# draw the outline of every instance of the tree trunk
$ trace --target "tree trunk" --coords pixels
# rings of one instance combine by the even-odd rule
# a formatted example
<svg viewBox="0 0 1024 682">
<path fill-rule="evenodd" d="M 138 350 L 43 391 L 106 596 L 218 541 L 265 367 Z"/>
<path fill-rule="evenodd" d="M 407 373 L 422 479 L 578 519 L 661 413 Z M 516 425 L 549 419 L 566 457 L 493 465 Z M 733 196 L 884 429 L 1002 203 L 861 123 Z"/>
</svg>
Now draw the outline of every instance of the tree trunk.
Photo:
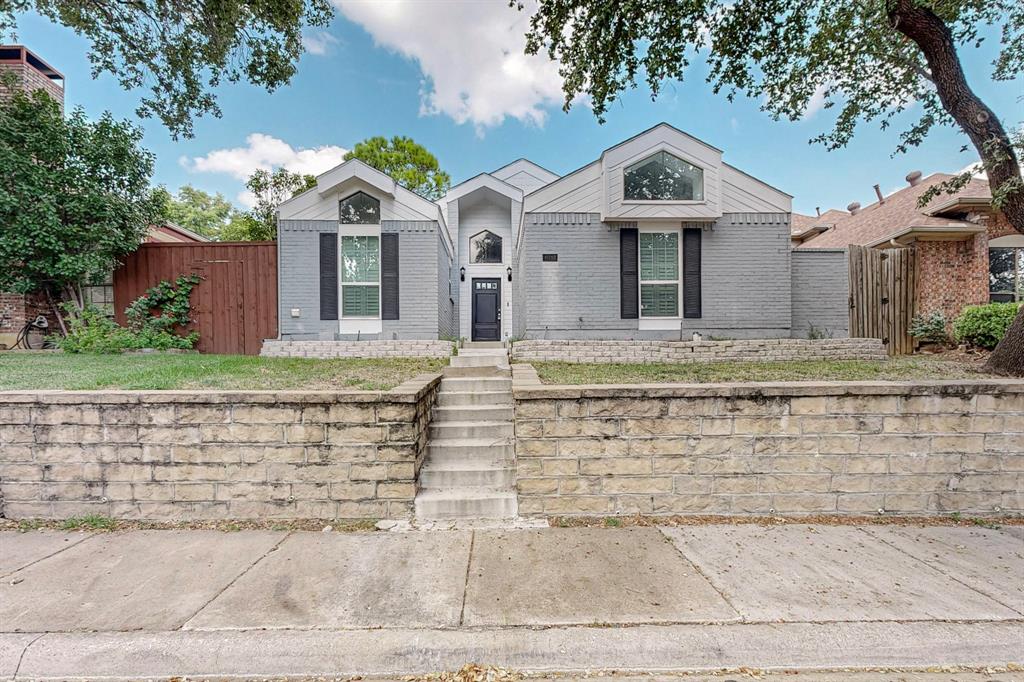
<svg viewBox="0 0 1024 682">
<path fill-rule="evenodd" d="M 946 23 L 926 6 L 914 0 L 890 0 L 888 15 L 895 29 L 913 41 L 923 52 L 940 101 L 972 142 L 984 165 L 993 196 L 1007 182 L 1019 183 L 1021 172 L 1018 158 L 1006 132 L 996 115 L 968 86 L 951 33 Z M 1019 313 L 986 365 L 986 370 L 1007 375 L 1024 376 L 1024 313 Z M 1024 192 L 1018 187 L 1005 195 L 999 208 L 1013 228 L 1024 235 Z"/>
</svg>

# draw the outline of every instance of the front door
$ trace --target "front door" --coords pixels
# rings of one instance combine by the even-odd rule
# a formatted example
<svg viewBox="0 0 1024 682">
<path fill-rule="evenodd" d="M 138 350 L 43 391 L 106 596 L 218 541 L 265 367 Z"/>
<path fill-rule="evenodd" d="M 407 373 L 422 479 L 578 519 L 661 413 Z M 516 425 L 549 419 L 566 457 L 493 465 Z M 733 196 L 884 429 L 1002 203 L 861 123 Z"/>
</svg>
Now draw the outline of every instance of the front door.
<svg viewBox="0 0 1024 682">
<path fill-rule="evenodd" d="M 473 278 L 472 283 L 472 341 L 501 341 L 501 278 Z"/>
</svg>

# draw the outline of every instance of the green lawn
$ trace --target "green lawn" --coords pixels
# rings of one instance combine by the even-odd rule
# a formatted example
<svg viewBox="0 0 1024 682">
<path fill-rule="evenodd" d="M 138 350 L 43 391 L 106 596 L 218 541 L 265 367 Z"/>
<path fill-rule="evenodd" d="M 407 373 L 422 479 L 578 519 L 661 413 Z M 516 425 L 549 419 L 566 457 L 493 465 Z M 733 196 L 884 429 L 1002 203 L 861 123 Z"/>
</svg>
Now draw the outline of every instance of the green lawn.
<svg viewBox="0 0 1024 682">
<path fill-rule="evenodd" d="M 190 354 L 114 355 L 81 355 L 41 352 L 0 352 L 0 390 L 64 389 L 69 390 L 118 389 L 211 389 L 266 390 L 295 389 L 319 390 L 344 388 L 367 390 L 388 390 L 419 373 L 438 372 L 447 363 L 447 359 L 339 359 L 327 360 Z"/>
<path fill-rule="evenodd" d="M 688 364 L 653 363 L 649 364 L 576 364 L 560 362 L 532 362 L 544 384 L 663 383 L 667 382 L 692 383 L 797 381 L 834 380 L 838 381 L 981 378 L 989 377 L 968 364 L 946 360 L 913 358 L 896 358 L 891 360 L 759 362 L 731 362 Z"/>
</svg>

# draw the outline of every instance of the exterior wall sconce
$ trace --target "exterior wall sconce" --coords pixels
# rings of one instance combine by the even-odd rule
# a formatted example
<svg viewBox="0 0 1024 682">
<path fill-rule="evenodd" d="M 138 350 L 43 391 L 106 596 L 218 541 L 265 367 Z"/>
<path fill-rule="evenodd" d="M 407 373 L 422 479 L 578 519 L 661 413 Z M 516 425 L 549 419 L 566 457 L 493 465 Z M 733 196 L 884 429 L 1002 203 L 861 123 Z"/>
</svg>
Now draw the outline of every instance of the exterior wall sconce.
<svg viewBox="0 0 1024 682">
<path fill-rule="evenodd" d="M 465 267 L 460 267 L 460 281 L 465 281 Z"/>
<path fill-rule="evenodd" d="M 507 267 L 507 277 L 509 282 L 512 282 L 512 269 L 511 267 Z"/>
</svg>

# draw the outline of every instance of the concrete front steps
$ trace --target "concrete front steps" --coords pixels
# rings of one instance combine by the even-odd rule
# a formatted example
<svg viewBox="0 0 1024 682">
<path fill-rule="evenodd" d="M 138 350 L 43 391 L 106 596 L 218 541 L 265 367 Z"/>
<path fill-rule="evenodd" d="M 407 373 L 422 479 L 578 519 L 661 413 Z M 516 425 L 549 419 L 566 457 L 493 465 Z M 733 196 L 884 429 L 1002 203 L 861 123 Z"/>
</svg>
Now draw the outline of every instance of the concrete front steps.
<svg viewBox="0 0 1024 682">
<path fill-rule="evenodd" d="M 451 367 L 445 369 L 429 430 L 426 458 L 419 475 L 419 490 L 415 502 L 417 521 L 457 520 L 490 520 L 511 519 L 517 517 L 517 499 L 515 491 L 513 409 L 510 373 L 507 352 L 500 348 L 464 348 L 452 360 Z"/>
</svg>

